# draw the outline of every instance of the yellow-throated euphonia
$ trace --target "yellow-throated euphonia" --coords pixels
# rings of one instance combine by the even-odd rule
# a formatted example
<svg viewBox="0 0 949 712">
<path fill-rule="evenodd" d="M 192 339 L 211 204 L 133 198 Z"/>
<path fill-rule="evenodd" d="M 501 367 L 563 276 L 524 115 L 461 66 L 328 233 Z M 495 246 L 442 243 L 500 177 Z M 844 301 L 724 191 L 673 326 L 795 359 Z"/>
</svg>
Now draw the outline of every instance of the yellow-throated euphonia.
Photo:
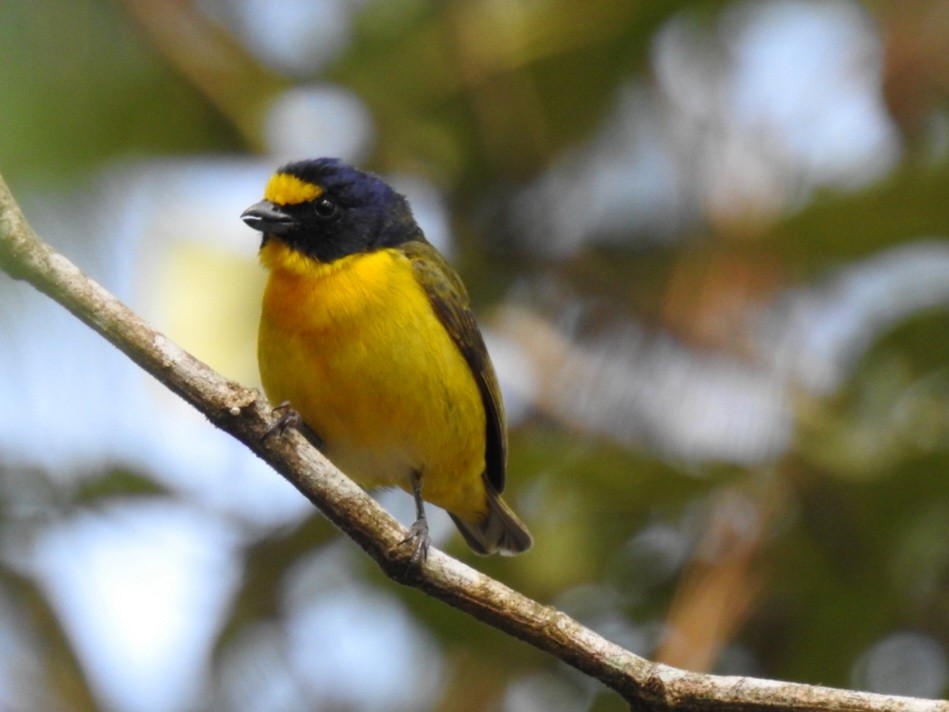
<svg viewBox="0 0 949 712">
<path fill-rule="evenodd" d="M 413 494 L 418 518 L 410 530 L 417 558 L 427 553 L 428 531 L 422 499 L 446 509 L 472 549 L 480 554 L 524 552 L 533 542 L 527 529 L 499 497 L 504 485 L 506 461 L 506 428 L 499 385 L 461 280 L 423 235 L 405 198 L 381 179 L 335 159 L 323 158 L 286 164 L 270 178 L 261 201 L 243 212 L 244 223 L 263 233 L 259 260 L 269 270 L 258 335 L 258 360 L 263 387 L 272 402 L 287 402 L 315 435 L 325 455 L 363 486 L 397 486 Z"/>
</svg>

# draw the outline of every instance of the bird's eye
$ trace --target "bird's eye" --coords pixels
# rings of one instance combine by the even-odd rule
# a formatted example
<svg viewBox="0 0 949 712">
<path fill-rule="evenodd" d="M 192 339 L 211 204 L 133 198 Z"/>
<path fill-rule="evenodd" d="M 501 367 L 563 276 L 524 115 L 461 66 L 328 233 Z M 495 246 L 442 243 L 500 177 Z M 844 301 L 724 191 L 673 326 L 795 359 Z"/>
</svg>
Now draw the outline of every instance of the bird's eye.
<svg viewBox="0 0 949 712">
<path fill-rule="evenodd" d="M 322 219 L 326 220 L 336 216 L 338 209 L 337 205 L 331 200 L 327 198 L 322 198 L 316 202 L 314 209 L 317 216 Z"/>
</svg>

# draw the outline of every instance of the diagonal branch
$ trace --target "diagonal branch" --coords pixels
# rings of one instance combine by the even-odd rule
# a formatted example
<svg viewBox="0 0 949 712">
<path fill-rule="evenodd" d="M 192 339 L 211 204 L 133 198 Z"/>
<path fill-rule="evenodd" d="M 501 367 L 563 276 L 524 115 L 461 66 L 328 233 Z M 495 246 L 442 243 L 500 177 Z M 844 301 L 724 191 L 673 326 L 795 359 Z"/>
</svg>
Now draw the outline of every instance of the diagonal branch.
<svg viewBox="0 0 949 712">
<path fill-rule="evenodd" d="M 399 546 L 406 534 L 396 521 L 360 488 L 339 471 L 295 430 L 261 445 L 261 438 L 271 425 L 271 407 L 258 392 L 229 381 L 167 339 L 69 261 L 36 237 L 0 176 L 0 267 L 15 278 L 25 280 L 72 312 L 149 373 L 205 415 L 214 425 L 234 436 L 286 478 L 328 518 L 366 551 L 393 581 L 412 586 L 562 660 L 618 692 L 638 710 L 815 710 L 949 712 L 949 703 L 897 697 L 750 678 L 715 676 L 688 672 L 650 662 L 610 642 L 554 608 L 540 604 L 434 549 L 425 564 L 410 567 L 411 547 Z"/>
</svg>

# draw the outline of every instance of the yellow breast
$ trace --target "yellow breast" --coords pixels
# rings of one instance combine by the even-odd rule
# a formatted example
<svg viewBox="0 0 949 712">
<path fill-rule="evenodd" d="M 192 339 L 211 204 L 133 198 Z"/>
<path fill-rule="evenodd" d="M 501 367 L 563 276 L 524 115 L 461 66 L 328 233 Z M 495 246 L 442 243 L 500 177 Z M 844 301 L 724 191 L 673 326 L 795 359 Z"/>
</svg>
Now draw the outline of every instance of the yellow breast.
<svg viewBox="0 0 949 712">
<path fill-rule="evenodd" d="M 271 402 L 289 401 L 326 444 L 325 452 L 336 465 L 365 486 L 392 485 L 408 488 L 408 478 L 414 470 L 422 473 L 422 497 L 456 514 L 468 518 L 486 512 L 484 486 L 485 412 L 474 377 L 456 345 L 434 313 L 423 288 L 416 282 L 410 261 L 399 250 L 389 249 L 345 257 L 325 265 L 288 248 L 284 242 L 271 238 L 261 251 L 261 262 L 271 270 L 263 301 L 257 353 L 263 385 Z"/>
</svg>

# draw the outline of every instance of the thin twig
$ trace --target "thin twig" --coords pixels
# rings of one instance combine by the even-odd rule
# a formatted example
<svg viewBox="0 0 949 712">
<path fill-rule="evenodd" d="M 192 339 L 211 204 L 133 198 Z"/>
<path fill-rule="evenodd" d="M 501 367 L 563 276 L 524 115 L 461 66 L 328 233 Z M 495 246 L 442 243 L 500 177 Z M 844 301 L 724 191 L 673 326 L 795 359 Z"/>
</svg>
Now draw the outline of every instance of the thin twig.
<svg viewBox="0 0 949 712">
<path fill-rule="evenodd" d="M 57 301 L 207 417 L 215 425 L 235 437 L 287 479 L 329 519 L 366 551 L 393 580 L 419 589 L 562 660 L 618 692 L 638 710 L 813 710 L 949 712 L 949 703 L 858 692 L 750 678 L 691 673 L 650 662 L 605 639 L 554 608 L 540 604 L 436 550 L 419 566 L 409 566 L 413 547 L 400 545 L 406 534 L 396 521 L 359 487 L 339 471 L 296 431 L 260 442 L 272 424 L 271 407 L 259 393 L 224 378 L 166 338 L 34 234 L 0 176 L 0 266 L 13 277 L 24 280 Z"/>
</svg>

